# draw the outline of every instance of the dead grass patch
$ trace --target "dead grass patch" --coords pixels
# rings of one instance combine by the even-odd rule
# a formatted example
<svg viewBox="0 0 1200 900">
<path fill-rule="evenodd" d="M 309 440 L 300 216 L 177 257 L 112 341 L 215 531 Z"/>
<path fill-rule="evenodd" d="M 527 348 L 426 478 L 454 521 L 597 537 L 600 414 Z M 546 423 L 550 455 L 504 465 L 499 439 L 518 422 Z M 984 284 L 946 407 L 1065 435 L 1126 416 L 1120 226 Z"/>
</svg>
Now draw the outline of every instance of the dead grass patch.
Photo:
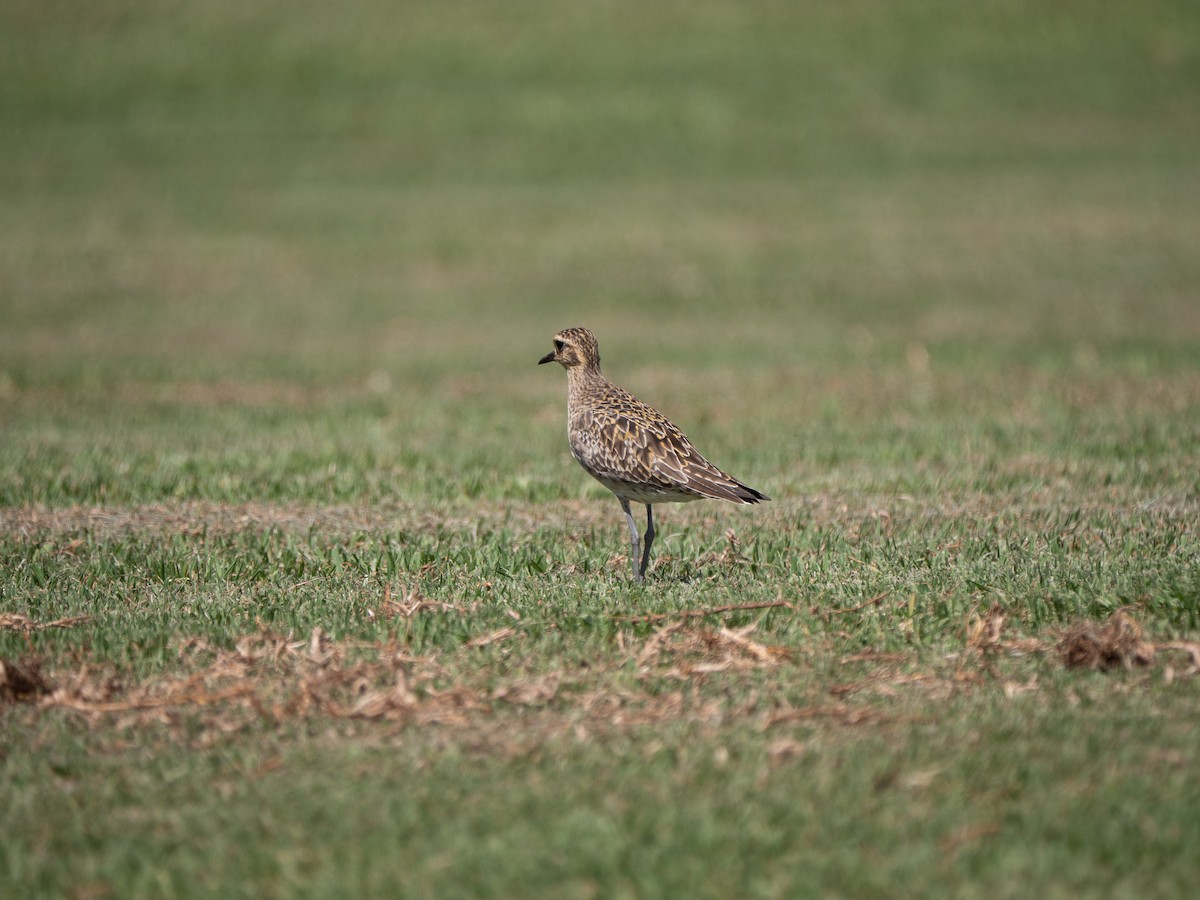
<svg viewBox="0 0 1200 900">
<path fill-rule="evenodd" d="M 277 531 L 305 535 L 316 531 L 329 538 L 425 529 L 473 530 L 488 524 L 530 530 L 568 519 L 582 529 L 610 522 L 602 504 L 579 500 L 559 500 L 515 511 L 510 503 L 466 501 L 431 512 L 427 503 L 396 501 L 365 505 L 250 502 L 232 503 L 201 501 L 123 506 L 42 506 L 0 507 L 0 536 L 43 539 L 91 533 L 98 538 L 142 534 L 223 535 Z"/>
<path fill-rule="evenodd" d="M 977 661 L 980 669 L 996 677 L 995 660 L 1001 656 L 1015 657 L 1051 653 L 1068 669 L 1128 670 L 1149 668 L 1164 655 L 1177 654 L 1183 657 L 1183 665 L 1178 668 L 1168 662 L 1163 665 L 1164 676 L 1168 681 L 1178 675 L 1188 676 L 1200 673 L 1200 643 L 1179 641 L 1157 643 L 1147 639 L 1142 626 L 1129 608 L 1119 609 L 1103 622 L 1088 619 L 1075 621 L 1063 631 L 1055 642 L 1032 637 L 1011 639 L 1005 632 L 1007 613 L 997 603 L 986 614 L 972 620 L 967 629 L 966 652 L 961 656 L 960 674 L 967 674 L 971 660 Z M 1025 692 L 1036 679 L 1035 675 L 1030 683 L 1020 686 L 1005 682 L 1005 689 L 1008 694 Z"/>
<path fill-rule="evenodd" d="M 47 673 L 37 660 L 0 664 L 0 698 L 5 702 L 72 710 L 92 724 L 113 723 L 120 729 L 156 722 L 184 726 L 201 745 L 260 722 L 273 726 L 318 718 L 387 722 L 400 726 L 436 726 L 485 732 L 505 712 L 557 710 L 559 727 L 570 721 L 588 731 L 681 718 L 718 719 L 725 711 L 719 702 L 685 698 L 683 691 L 662 691 L 663 680 L 698 682 L 714 674 L 777 666 L 789 658 L 788 651 L 753 640 L 754 625 L 738 629 L 689 627 L 683 622 L 662 627 L 642 641 L 621 636 L 622 656 L 578 675 L 574 670 L 515 675 L 498 682 L 486 667 L 463 665 L 457 654 L 412 656 L 398 643 L 333 642 L 319 627 L 303 640 L 266 631 L 241 637 L 232 648 L 217 648 L 196 637 L 179 645 L 179 673 L 128 684 L 111 669 L 88 664 Z M 522 640 L 521 630 L 507 626 L 465 642 L 460 653 L 469 655 L 498 642 Z M 638 664 L 634 685 L 621 675 L 630 658 Z"/>
<path fill-rule="evenodd" d="M 1181 656 L 1181 661 L 1164 664 L 1164 680 L 1200 673 L 1200 643 L 1148 641 L 1129 610 L 1120 610 L 1104 623 L 1076 622 L 1055 641 L 1007 636 L 1005 611 L 996 605 L 966 628 L 965 646 L 952 672 L 913 671 L 911 654 L 863 651 L 837 661 L 862 671 L 853 680 L 819 679 L 800 705 L 751 680 L 755 672 L 771 672 L 780 685 L 795 684 L 796 650 L 759 640 L 755 623 L 738 628 L 703 624 L 687 615 L 640 636 L 634 628 L 617 631 L 615 655 L 586 667 L 504 673 L 479 662 L 478 654 L 499 643 L 519 647 L 526 637 L 519 622 L 472 637 L 456 651 L 413 656 L 402 641 L 376 642 L 333 641 L 318 627 L 303 639 L 264 631 L 240 637 L 231 648 L 190 637 L 179 644 L 177 671 L 139 681 L 92 663 L 50 671 L 40 660 L 0 661 L 0 706 L 71 710 L 90 723 L 121 731 L 161 723 L 176 730 L 190 746 L 209 746 L 228 734 L 250 729 L 324 720 L 388 724 L 384 734 L 437 727 L 481 752 L 521 753 L 554 734 L 573 734 L 580 740 L 626 728 L 672 722 L 725 723 L 744 719 L 765 732 L 803 722 L 823 721 L 841 727 L 923 720 L 929 702 L 938 702 L 961 690 L 999 684 L 1007 698 L 1040 690 L 1039 673 L 1000 671 L 999 660 L 1046 653 L 1069 668 L 1130 669 Z M 5 613 L 4 626 L 23 629 L 70 627 L 76 620 L 36 623 Z M 801 744 L 777 743 L 771 753 L 781 759 L 804 752 Z M 418 615 L 421 600 L 414 591 L 394 614 Z M 896 704 L 905 698 L 920 697 L 917 707 Z"/>
<path fill-rule="evenodd" d="M 0 705 L 19 702 L 35 702 L 51 691 L 50 684 L 43 675 L 40 660 L 9 661 L 0 660 Z"/>
<path fill-rule="evenodd" d="M 34 632 L 52 629 L 64 629 L 87 623 L 93 620 L 91 616 L 80 616 L 66 617 L 46 622 L 38 622 L 18 613 L 0 613 L 0 630 L 12 630 L 30 634 Z"/>
<path fill-rule="evenodd" d="M 313 529 L 338 535 L 387 528 L 390 510 L 370 509 L 348 506 L 314 506 L 298 504 L 184 502 L 176 504 L 153 504 L 125 507 L 91 507 L 79 506 L 50 508 L 37 506 L 0 508 L 0 533 L 23 536 L 70 535 L 86 532 L 100 536 L 131 533 L 226 534 L 248 531 L 266 532 L 274 529 L 303 534 Z"/>
<path fill-rule="evenodd" d="M 1104 623 L 1087 620 L 1076 622 L 1065 631 L 1055 648 L 1062 663 L 1069 668 L 1102 669 L 1146 667 L 1155 662 L 1156 646 L 1144 638 L 1142 628 L 1127 609 L 1119 609 Z"/>
<path fill-rule="evenodd" d="M 966 651 L 963 657 L 964 664 L 976 659 L 983 669 L 995 675 L 994 661 L 1001 656 L 1016 657 L 1046 652 L 1046 642 L 1037 638 L 1010 638 L 1006 633 L 1008 614 L 1000 604 L 993 604 L 984 615 L 973 617 L 966 628 Z"/>
<path fill-rule="evenodd" d="M 714 673 L 772 667 L 793 656 L 788 648 L 767 645 L 749 638 L 757 626 L 753 624 L 739 629 L 689 627 L 685 622 L 675 622 L 661 627 L 639 644 L 632 644 L 623 632 L 618 634 L 618 644 L 624 655 L 635 660 L 641 677 L 658 676 L 686 680 Z"/>
<path fill-rule="evenodd" d="M 614 621 L 642 622 L 662 621 L 671 619 L 694 618 L 708 617 L 738 611 L 750 611 L 774 608 L 794 608 L 791 602 L 780 600 L 745 604 L 731 604 L 718 607 L 684 610 L 666 613 L 652 613 L 633 616 L 612 616 Z"/>
</svg>

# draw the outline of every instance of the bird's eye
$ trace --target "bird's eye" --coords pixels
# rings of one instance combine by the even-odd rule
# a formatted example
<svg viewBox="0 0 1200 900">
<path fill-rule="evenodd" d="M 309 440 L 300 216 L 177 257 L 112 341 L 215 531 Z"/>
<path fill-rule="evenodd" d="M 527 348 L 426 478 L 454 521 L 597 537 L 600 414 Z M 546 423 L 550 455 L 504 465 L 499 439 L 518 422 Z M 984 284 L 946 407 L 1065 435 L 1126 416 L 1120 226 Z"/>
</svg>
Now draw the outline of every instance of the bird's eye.
<svg viewBox="0 0 1200 900">
<path fill-rule="evenodd" d="M 563 341 L 556 338 L 553 342 L 554 347 L 556 352 L 561 352 L 565 346 Z"/>
</svg>

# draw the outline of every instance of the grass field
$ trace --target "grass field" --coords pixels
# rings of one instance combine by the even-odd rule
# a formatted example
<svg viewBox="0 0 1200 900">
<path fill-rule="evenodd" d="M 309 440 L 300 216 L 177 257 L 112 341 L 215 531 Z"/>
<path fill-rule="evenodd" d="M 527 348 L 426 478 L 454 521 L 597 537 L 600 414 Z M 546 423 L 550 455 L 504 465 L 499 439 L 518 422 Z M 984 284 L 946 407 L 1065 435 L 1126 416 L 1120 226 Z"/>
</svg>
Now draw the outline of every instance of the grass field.
<svg viewBox="0 0 1200 900">
<path fill-rule="evenodd" d="M 1200 890 L 1200 113 L 1200 11 L 1186 2 L 790 3 L 312 3 L 39 3 L 0 5 L 0 882 L 2 896 L 1182 897 Z M 608 375 L 675 419 L 710 458 L 774 499 L 753 509 L 713 503 L 658 507 L 656 556 L 644 586 L 631 582 L 619 505 L 567 452 L 562 371 L 534 365 L 559 327 L 595 330 Z"/>
</svg>

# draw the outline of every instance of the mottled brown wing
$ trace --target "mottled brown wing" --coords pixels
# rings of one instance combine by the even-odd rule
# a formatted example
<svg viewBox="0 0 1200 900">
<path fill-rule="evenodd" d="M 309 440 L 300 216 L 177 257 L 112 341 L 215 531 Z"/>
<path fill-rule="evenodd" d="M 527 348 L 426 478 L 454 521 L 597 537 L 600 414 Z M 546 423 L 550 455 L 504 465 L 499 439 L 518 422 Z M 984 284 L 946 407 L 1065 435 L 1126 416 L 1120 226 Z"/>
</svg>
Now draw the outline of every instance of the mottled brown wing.
<svg viewBox="0 0 1200 900">
<path fill-rule="evenodd" d="M 698 452 L 683 433 L 667 420 L 662 419 L 663 430 L 648 432 L 647 449 L 653 456 L 652 468 L 655 478 L 665 480 L 700 496 L 742 503 L 754 503 L 768 498 L 738 481 L 711 463 Z"/>
<path fill-rule="evenodd" d="M 754 503 L 767 498 L 728 475 L 706 460 L 675 425 L 655 410 L 620 389 L 616 389 L 588 413 L 588 421 L 579 423 L 572 449 L 577 458 L 592 475 L 600 480 L 638 485 L 665 495 L 676 494 L 727 500 L 740 503 Z"/>
</svg>

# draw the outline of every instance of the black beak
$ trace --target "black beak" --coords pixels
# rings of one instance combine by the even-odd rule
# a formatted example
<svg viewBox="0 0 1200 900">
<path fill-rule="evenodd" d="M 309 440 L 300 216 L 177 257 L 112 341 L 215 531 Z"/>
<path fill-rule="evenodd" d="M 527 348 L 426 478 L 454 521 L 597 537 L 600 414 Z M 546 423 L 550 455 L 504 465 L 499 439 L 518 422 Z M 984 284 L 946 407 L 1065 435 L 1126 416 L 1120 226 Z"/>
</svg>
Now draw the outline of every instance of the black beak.
<svg viewBox="0 0 1200 900">
<path fill-rule="evenodd" d="M 555 353 L 552 351 L 541 358 L 538 362 L 539 365 L 544 364 L 551 362 L 555 360 Z"/>
</svg>

